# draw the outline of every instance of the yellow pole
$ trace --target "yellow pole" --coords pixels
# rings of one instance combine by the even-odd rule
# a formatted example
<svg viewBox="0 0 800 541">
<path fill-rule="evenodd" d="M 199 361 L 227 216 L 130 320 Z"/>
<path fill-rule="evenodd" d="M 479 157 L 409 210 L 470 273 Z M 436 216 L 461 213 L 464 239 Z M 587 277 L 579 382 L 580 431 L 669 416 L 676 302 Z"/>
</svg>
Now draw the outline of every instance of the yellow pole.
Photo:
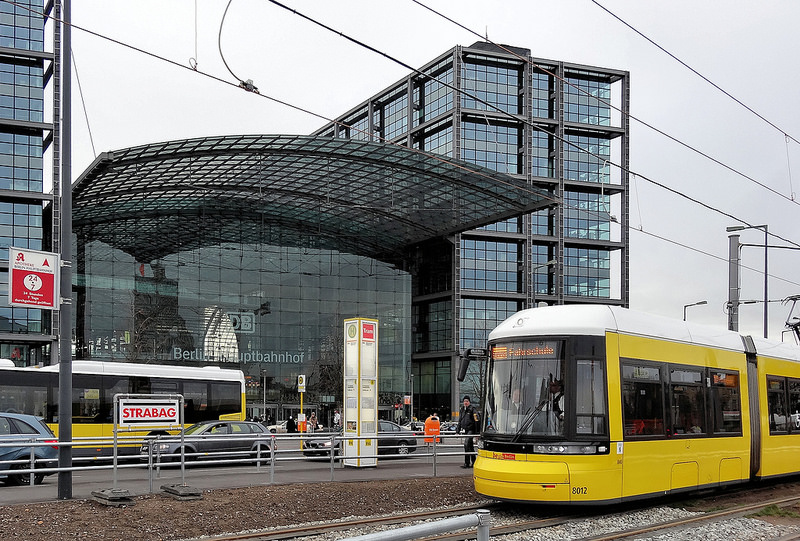
<svg viewBox="0 0 800 541">
<path fill-rule="evenodd" d="M 304 392 L 300 392 L 300 413 L 303 414 L 304 410 L 303 411 L 303 406 Z M 305 422 L 302 423 L 300 433 L 304 432 L 303 427 L 305 427 Z M 302 437 L 301 435 L 300 448 L 302 451 Z"/>
</svg>

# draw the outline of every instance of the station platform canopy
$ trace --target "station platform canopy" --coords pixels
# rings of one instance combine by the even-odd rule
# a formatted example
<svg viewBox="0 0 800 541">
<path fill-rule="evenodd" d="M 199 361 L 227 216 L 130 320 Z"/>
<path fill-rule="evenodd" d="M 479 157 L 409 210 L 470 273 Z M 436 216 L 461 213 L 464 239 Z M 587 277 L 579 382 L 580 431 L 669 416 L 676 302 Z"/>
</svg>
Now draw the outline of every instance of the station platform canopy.
<svg viewBox="0 0 800 541">
<path fill-rule="evenodd" d="M 244 135 L 211 137 L 156 143 L 101 154 L 73 185 L 73 226 L 84 242 L 100 240 L 135 257 L 145 263 L 184 250 L 225 242 L 258 243 L 338 250 L 397 264 L 408 247 L 430 239 L 447 236 L 549 206 L 552 199 L 523 180 L 470 164 L 395 145 L 315 136 L 275 135 Z"/>
</svg>

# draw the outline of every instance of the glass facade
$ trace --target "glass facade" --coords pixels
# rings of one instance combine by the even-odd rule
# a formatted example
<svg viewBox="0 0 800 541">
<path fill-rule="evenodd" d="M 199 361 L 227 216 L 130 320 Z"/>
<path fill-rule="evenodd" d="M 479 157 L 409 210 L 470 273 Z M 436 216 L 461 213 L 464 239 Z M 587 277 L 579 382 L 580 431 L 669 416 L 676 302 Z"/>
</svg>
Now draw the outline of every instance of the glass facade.
<svg viewBox="0 0 800 541">
<path fill-rule="evenodd" d="M 440 409 L 444 395 L 449 396 L 452 413 L 457 410 L 461 392 L 479 393 L 454 379 L 459 349 L 481 347 L 491 329 L 508 315 L 541 302 L 549 304 L 600 302 L 625 306 L 628 302 L 626 174 L 612 175 L 612 164 L 627 168 L 628 127 L 624 109 L 628 102 L 628 73 L 530 57 L 528 50 L 478 42 L 469 47 L 457 47 L 420 70 L 429 77 L 415 76 L 397 83 L 392 90 L 367 101 L 359 109 L 381 110 L 382 135 L 391 138 L 406 134 L 391 127 L 404 125 L 400 119 L 389 115 L 387 96 L 412 95 L 408 139 L 411 147 L 456 158 L 491 170 L 517 176 L 552 198 L 553 207 L 459 233 L 450 242 L 418 249 L 412 280 L 414 401 L 424 416 L 432 409 Z M 481 368 L 471 368 L 474 382 L 480 379 Z M 354 120 L 352 115 L 337 120 L 337 124 Z M 347 128 L 339 128 L 339 136 L 346 136 Z M 318 133 L 329 133 L 326 125 Z"/>
<path fill-rule="evenodd" d="M 45 53 L 45 39 L 52 39 L 51 31 L 45 32 L 45 18 L 41 15 L 44 5 L 41 0 L 23 1 L 14 4 L 0 3 L 0 46 L 14 52 L 5 54 L 0 63 L 0 263 L 0 297 L 6 298 L 8 294 L 8 247 L 38 250 L 48 249 L 50 245 L 51 226 L 44 223 L 43 210 L 52 197 L 43 193 L 44 187 L 43 177 L 45 153 L 58 144 L 47 137 L 52 131 L 52 124 L 45 120 L 51 109 L 45 100 L 45 75 L 57 54 Z M 0 357 L 10 359 L 20 367 L 49 362 L 51 317 L 49 310 L 4 306 L 0 306 Z"/>
<path fill-rule="evenodd" d="M 250 382 L 248 405 L 259 417 L 267 403 L 273 407 L 267 414 L 283 419 L 287 410 L 300 404 L 296 386 L 298 373 L 307 376 L 306 404 L 316 405 L 319 417 L 329 419 L 341 398 L 343 345 L 343 319 L 354 317 L 373 317 L 379 320 L 380 389 L 388 405 L 407 390 L 410 352 L 410 275 L 375 260 L 333 251 L 304 249 L 281 246 L 226 243 L 176 253 L 148 263 L 139 262 L 127 254 L 96 241 L 79 246 L 76 295 L 83 312 L 76 316 L 77 357 L 98 360 L 193 365 L 216 364 L 241 368 Z"/>
</svg>

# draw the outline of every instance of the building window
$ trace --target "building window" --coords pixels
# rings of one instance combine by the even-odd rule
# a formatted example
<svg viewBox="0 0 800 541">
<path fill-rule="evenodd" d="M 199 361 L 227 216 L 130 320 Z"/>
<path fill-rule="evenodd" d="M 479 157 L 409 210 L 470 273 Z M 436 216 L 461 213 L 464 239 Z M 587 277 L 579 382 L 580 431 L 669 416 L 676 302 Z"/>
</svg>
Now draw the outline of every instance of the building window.
<svg viewBox="0 0 800 541">
<path fill-rule="evenodd" d="M 599 240 L 610 240 L 610 196 L 605 194 L 577 192 L 564 192 L 564 237 Z"/>
<path fill-rule="evenodd" d="M 535 235 L 552 235 L 552 229 L 553 223 L 551 210 L 546 209 L 529 214 L 531 215 L 531 233 Z"/>
<path fill-rule="evenodd" d="M 494 111 L 499 110 L 512 114 L 520 114 L 522 110 L 521 97 L 521 69 L 518 65 L 510 66 L 476 63 L 465 61 L 462 70 L 462 89 L 465 93 L 462 97 L 462 107 L 469 109 L 485 110 Z"/>
<path fill-rule="evenodd" d="M 34 51 L 44 51 L 44 18 L 40 15 L 36 13 L 42 10 L 42 1 L 23 1 L 14 4 L 0 3 L 0 47 L 16 48 Z"/>
<path fill-rule="evenodd" d="M 554 85 L 554 77 L 535 68 L 532 77 L 531 95 L 532 99 L 532 113 L 535 118 L 554 118 L 554 105 L 553 101 Z M 556 69 L 549 66 L 548 70 L 552 73 Z"/>
<path fill-rule="evenodd" d="M 452 326 L 453 320 L 452 305 L 451 301 L 441 301 L 422 304 L 413 305 L 413 323 L 415 344 L 414 353 L 452 350 Z"/>
<path fill-rule="evenodd" d="M 606 250 L 569 247 L 564 248 L 564 294 L 570 296 L 606 298 L 610 298 L 610 252 Z"/>
<path fill-rule="evenodd" d="M 532 255 L 531 259 L 532 271 L 532 290 L 537 295 L 547 295 L 553 293 L 553 281 L 550 277 L 554 271 L 551 265 L 545 264 L 549 261 L 553 260 L 553 247 L 545 245 L 535 244 L 531 248 Z"/>
<path fill-rule="evenodd" d="M 480 230 L 513 233 L 520 233 L 522 230 L 522 217 L 516 217 L 510 219 L 481 227 Z"/>
<path fill-rule="evenodd" d="M 382 132 L 380 135 L 381 139 L 392 140 L 407 133 L 408 123 L 408 97 L 403 87 L 402 93 L 388 99 L 384 102 L 379 101 L 375 106 L 376 126 L 382 126 Z"/>
<path fill-rule="evenodd" d="M 461 239 L 461 289 L 468 290 L 514 292 L 521 292 L 521 282 L 522 248 L 518 243 L 480 240 L 476 239 Z"/>
<path fill-rule="evenodd" d="M 604 81 L 580 79 L 568 76 L 564 85 L 564 113 L 566 122 L 572 122 L 604 126 L 611 126 L 611 87 L 609 83 Z"/>
<path fill-rule="evenodd" d="M 450 59 L 448 59 L 426 71 L 427 77 L 416 82 L 414 89 L 414 106 L 417 113 L 414 118 L 414 126 L 418 126 L 450 111 L 453 107 L 453 89 L 454 75 Z"/>
<path fill-rule="evenodd" d="M 563 143 L 564 155 L 564 178 L 568 180 L 608 184 L 610 179 L 611 141 L 608 139 L 583 135 L 567 134 Z"/>
<path fill-rule="evenodd" d="M 485 347 L 488 339 L 488 334 L 500 323 L 521 309 L 521 303 L 517 301 L 511 301 L 491 299 L 484 299 L 462 298 L 461 302 L 460 333 L 460 348 Z"/>
<path fill-rule="evenodd" d="M 427 151 L 435 154 L 452 157 L 453 153 L 453 128 L 451 122 L 441 122 L 425 130 L 422 135 L 417 135 L 413 146 L 418 149 Z"/>
<path fill-rule="evenodd" d="M 532 146 L 531 155 L 531 175 L 546 178 L 555 178 L 554 151 L 554 139 L 553 135 L 544 129 L 535 127 L 530 129 Z"/>
<path fill-rule="evenodd" d="M 468 162 L 488 168 L 498 172 L 514 174 L 520 173 L 522 169 L 521 165 L 522 157 L 519 151 L 521 144 L 521 130 L 516 125 L 479 123 L 465 120 L 462 124 L 462 159 Z"/>
</svg>

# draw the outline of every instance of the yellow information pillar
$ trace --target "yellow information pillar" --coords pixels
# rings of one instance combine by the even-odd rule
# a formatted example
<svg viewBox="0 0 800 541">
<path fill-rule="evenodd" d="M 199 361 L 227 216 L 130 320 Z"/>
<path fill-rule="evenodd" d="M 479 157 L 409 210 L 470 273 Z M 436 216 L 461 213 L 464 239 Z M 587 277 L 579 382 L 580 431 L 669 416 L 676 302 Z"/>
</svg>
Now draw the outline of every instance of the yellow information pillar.
<svg viewBox="0 0 800 541">
<path fill-rule="evenodd" d="M 378 321 L 373 319 L 353 318 L 344 321 L 344 438 L 344 464 L 348 466 L 363 467 L 377 465 L 378 392 Z"/>
</svg>

